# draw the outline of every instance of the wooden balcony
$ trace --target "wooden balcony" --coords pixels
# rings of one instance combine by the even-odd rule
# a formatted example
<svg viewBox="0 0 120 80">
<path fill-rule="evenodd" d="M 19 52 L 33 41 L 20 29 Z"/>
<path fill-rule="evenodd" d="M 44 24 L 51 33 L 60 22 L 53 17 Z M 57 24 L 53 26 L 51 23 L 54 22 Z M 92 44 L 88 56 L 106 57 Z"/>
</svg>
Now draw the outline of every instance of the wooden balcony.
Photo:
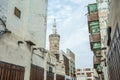
<svg viewBox="0 0 120 80">
<path fill-rule="evenodd" d="M 98 12 L 93 12 L 88 15 L 88 20 L 89 22 L 92 21 L 98 20 L 99 16 L 98 18 Z"/>
<path fill-rule="evenodd" d="M 91 42 L 96 42 L 101 41 L 101 37 L 100 34 L 97 34 L 93 35 L 89 35 L 90 41 Z"/>
<path fill-rule="evenodd" d="M 101 56 L 95 56 L 93 57 L 94 65 L 96 65 L 101 63 Z"/>
</svg>

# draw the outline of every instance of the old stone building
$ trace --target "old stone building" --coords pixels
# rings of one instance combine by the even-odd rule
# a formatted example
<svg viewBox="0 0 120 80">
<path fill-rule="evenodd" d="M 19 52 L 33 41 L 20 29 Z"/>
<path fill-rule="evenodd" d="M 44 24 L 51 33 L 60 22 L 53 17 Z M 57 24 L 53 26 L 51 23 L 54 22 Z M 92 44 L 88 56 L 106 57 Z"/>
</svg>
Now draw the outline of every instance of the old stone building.
<svg viewBox="0 0 120 80">
<path fill-rule="evenodd" d="M 73 52 L 69 49 L 67 49 L 65 54 L 65 52 L 61 50 L 60 53 L 60 61 L 64 63 L 65 69 L 65 79 L 68 80 L 76 80 L 76 76 L 75 65 L 75 56 Z"/>
<path fill-rule="evenodd" d="M 108 21 L 109 7 L 109 0 L 97 0 L 98 10 L 99 15 L 98 13 L 99 17 L 100 30 L 101 38 L 101 60 L 102 71 L 103 73 L 101 74 L 105 76 L 103 76 L 104 80 L 108 80 L 108 74 L 106 62 L 107 58 L 106 54 L 107 56 L 107 48 L 106 50 L 107 46 L 107 40 L 106 42 L 107 37 L 107 33 Z"/>
<path fill-rule="evenodd" d="M 107 31 L 108 35 L 108 39 L 107 42 L 109 43 L 108 47 L 108 51 L 107 58 L 108 56 L 107 60 L 108 68 L 109 76 L 109 80 L 119 80 L 120 78 L 120 62 L 119 64 L 120 60 L 120 16 L 119 18 L 120 14 L 119 16 L 120 12 L 120 8 L 119 10 L 120 6 L 120 1 L 118 0 L 110 0 L 110 5 L 109 7 L 110 11 L 109 18 L 109 22 L 108 26 L 109 25 L 107 30 L 108 32 Z"/>
<path fill-rule="evenodd" d="M 88 27 L 90 34 L 90 42 L 91 50 L 93 51 L 94 55 L 93 61 L 94 63 L 94 67 L 97 72 L 96 77 L 95 76 L 96 80 L 98 79 L 101 80 L 105 79 L 103 80 L 108 80 L 108 74 L 106 61 L 107 59 L 106 52 L 107 54 L 107 41 L 106 43 L 107 35 L 107 28 L 109 9 L 109 0 L 96 0 L 96 3 L 90 4 L 88 6 Z M 98 74 L 98 78 L 97 76 Z"/>
<path fill-rule="evenodd" d="M 75 64 L 75 55 L 71 50 L 67 48 L 66 51 L 66 53 L 69 59 L 69 74 L 72 80 L 75 80 L 76 78 L 76 74 L 75 76 L 76 71 Z"/>
<path fill-rule="evenodd" d="M 65 65 L 66 66 L 64 62 L 59 60 L 59 46 L 60 36 L 61 35 L 57 34 L 56 27 L 56 22 L 54 19 L 53 30 L 53 35 L 52 33 L 49 37 L 50 43 L 50 50 L 46 50 L 45 48 L 46 42 L 46 31 L 47 25 L 46 27 L 47 22 L 46 17 L 47 19 L 47 0 L 24 0 L 26 1 L 20 0 L 11 0 L 13 1 L 7 0 L 0 0 L 0 80 L 47 80 L 65 80 L 66 77 L 65 68 L 66 70 Z M 74 61 L 74 55 L 70 60 L 68 57 L 68 63 L 69 63 L 71 59 L 71 64 L 72 68 L 70 70 L 73 72 L 68 71 L 68 75 L 69 74 L 73 75 L 74 73 L 75 64 Z M 69 69 L 69 65 L 67 65 L 68 67 Z"/>
<path fill-rule="evenodd" d="M 77 80 L 94 80 L 93 71 L 93 69 L 91 68 L 86 68 L 82 69 L 77 69 L 76 72 Z"/>
<path fill-rule="evenodd" d="M 44 75 L 46 75 L 45 66 L 44 62 L 46 61 L 44 59 L 47 54 L 47 53 L 45 49 L 46 33 L 46 26 L 47 8 L 47 0 L 24 0 L 26 1 L 18 0 L 0 0 L 0 23 L 1 21 L 0 28 L 0 76 L 1 80 L 6 80 L 4 79 L 13 80 L 45 80 Z"/>
</svg>

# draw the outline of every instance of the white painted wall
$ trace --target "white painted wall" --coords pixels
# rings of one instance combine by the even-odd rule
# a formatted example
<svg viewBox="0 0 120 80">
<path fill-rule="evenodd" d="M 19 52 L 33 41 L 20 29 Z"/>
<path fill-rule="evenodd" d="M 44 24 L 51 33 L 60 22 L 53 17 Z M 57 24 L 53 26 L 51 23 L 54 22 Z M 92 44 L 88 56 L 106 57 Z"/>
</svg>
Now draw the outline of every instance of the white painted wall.
<svg viewBox="0 0 120 80">
<path fill-rule="evenodd" d="M 7 18 L 8 5 L 9 0 L 0 0 L 0 19 L 1 17 L 4 21 L 5 23 Z"/>
<path fill-rule="evenodd" d="M 28 16 L 29 4 L 29 0 L 11 0 L 13 1 L 10 0 L 8 6 L 7 19 L 7 23 L 6 24 L 8 29 L 13 33 L 19 36 L 24 39 L 26 35 L 27 31 L 26 33 L 26 28 L 28 25 L 27 26 L 28 22 Z M 21 16 L 20 19 L 14 15 L 14 10 L 16 6 L 21 12 Z"/>
<path fill-rule="evenodd" d="M 28 24 L 29 22 L 28 27 L 28 31 L 30 34 L 30 35 L 34 42 L 38 44 L 38 46 L 45 48 L 46 36 L 46 31 L 47 19 L 46 21 L 47 17 L 47 0 L 30 0 L 30 4 L 29 7 L 30 7 L 29 12 L 29 16 L 28 20 L 29 18 Z"/>
<path fill-rule="evenodd" d="M 47 19 L 46 21 L 47 17 L 47 0 L 6 0 L 8 1 L 4 0 L 0 0 L 0 1 L 5 3 L 5 4 L 9 3 L 6 7 L 6 4 L 4 9 L 8 11 L 4 11 L 4 13 L 6 13 L 7 18 L 7 22 L 6 24 L 8 29 L 14 33 L 19 36 L 23 39 L 25 40 L 29 40 L 32 41 L 40 47 L 46 48 L 45 47 L 46 37 L 46 33 Z M 21 15 L 20 19 L 14 15 L 14 8 L 16 7 L 21 11 Z M 3 4 L 1 8 L 4 7 Z M 2 4 L 1 2 L 0 5 Z"/>
</svg>

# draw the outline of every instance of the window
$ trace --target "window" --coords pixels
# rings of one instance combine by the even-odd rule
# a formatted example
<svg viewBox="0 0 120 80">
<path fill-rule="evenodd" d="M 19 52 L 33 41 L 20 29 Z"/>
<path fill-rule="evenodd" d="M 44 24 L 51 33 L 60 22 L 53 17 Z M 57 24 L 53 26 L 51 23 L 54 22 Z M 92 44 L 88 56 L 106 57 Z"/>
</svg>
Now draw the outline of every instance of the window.
<svg viewBox="0 0 120 80">
<path fill-rule="evenodd" d="M 57 44 L 54 44 L 54 47 L 57 47 Z"/>
<path fill-rule="evenodd" d="M 57 74 L 56 75 L 56 80 L 65 80 L 65 78 L 65 76 Z M 68 79 L 66 79 L 66 80 L 70 80 Z"/>
<path fill-rule="evenodd" d="M 101 43 L 99 42 L 94 42 L 93 45 L 93 49 L 100 49 L 101 47 Z"/>
<path fill-rule="evenodd" d="M 96 3 L 94 4 L 89 4 L 88 7 L 88 12 L 89 14 L 93 12 L 95 12 L 99 9 L 97 9 L 97 4 Z"/>
<path fill-rule="evenodd" d="M 100 33 L 99 22 L 100 21 L 94 21 L 90 22 L 89 26 L 90 24 L 91 33 L 94 34 L 99 34 Z"/>
<path fill-rule="evenodd" d="M 92 76 L 91 73 L 87 73 L 87 77 L 91 77 Z"/>
<path fill-rule="evenodd" d="M 90 71 L 90 68 L 87 68 L 84 70 L 89 71 Z"/>
<path fill-rule="evenodd" d="M 77 71 L 80 71 L 80 69 L 77 69 Z"/>
<path fill-rule="evenodd" d="M 80 73 L 77 73 L 77 75 L 80 75 Z"/>
<path fill-rule="evenodd" d="M 91 79 L 86 79 L 89 80 L 93 80 Z"/>
<path fill-rule="evenodd" d="M 80 73 L 83 75 L 84 75 L 84 73 Z"/>
<path fill-rule="evenodd" d="M 31 64 L 30 79 L 31 80 L 44 80 L 44 69 L 41 67 L 37 66 L 33 64 Z M 48 74 L 49 72 L 46 73 Z M 48 79 L 47 78 L 47 80 L 48 80 Z M 49 80 L 50 80 L 50 79 L 49 78 Z M 48 76 L 48 75 L 47 75 L 47 76 Z"/>
<path fill-rule="evenodd" d="M 21 11 L 17 8 L 15 6 L 14 13 L 19 19 L 21 16 Z"/>
</svg>

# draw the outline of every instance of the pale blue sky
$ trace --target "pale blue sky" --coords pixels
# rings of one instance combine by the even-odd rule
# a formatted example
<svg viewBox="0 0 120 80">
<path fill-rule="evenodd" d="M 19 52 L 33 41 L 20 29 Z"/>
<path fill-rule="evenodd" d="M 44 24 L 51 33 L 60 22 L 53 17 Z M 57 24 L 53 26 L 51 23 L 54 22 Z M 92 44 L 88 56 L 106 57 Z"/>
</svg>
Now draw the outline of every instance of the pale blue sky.
<svg viewBox="0 0 120 80">
<path fill-rule="evenodd" d="M 52 26 L 54 18 L 56 18 L 57 24 L 57 29 L 58 35 L 59 33 L 61 37 L 60 44 L 60 50 L 62 50 L 66 51 L 66 48 L 68 48 L 72 50 L 75 54 L 76 60 L 76 68 L 84 68 L 93 67 L 93 54 L 90 49 L 89 42 L 89 36 L 87 24 L 87 15 L 86 17 L 87 11 L 87 5 L 91 3 L 95 3 L 97 1 L 93 0 L 48 0 L 48 17 L 47 34 L 47 47 L 49 50 L 49 44 L 48 35 L 52 33 Z"/>
</svg>

